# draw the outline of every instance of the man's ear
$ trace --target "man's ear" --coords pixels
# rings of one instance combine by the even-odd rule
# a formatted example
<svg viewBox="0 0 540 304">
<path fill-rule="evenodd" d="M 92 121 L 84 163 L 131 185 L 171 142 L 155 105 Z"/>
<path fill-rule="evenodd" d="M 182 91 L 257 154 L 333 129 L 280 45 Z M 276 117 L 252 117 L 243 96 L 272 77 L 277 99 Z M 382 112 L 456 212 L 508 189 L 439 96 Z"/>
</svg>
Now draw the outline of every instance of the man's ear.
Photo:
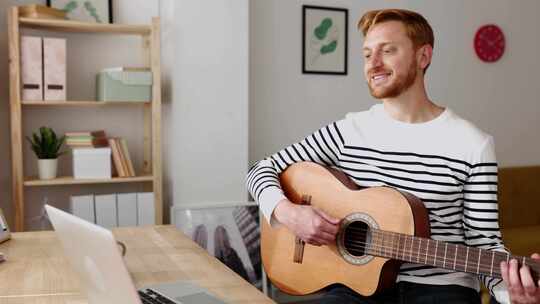
<svg viewBox="0 0 540 304">
<path fill-rule="evenodd" d="M 422 46 L 417 50 L 417 62 L 419 66 L 420 69 L 425 70 L 427 66 L 431 63 L 433 51 L 433 49 L 430 44 L 426 44 Z"/>
</svg>

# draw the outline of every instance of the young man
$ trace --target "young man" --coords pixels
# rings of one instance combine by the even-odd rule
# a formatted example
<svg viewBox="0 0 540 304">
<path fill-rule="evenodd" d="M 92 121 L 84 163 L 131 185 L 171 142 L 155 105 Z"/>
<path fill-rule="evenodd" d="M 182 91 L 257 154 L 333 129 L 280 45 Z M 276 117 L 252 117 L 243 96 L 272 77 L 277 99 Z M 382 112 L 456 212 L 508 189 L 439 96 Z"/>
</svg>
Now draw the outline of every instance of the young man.
<svg viewBox="0 0 540 304">
<path fill-rule="evenodd" d="M 432 239 L 493 250 L 505 251 L 498 225 L 497 198 L 497 166 L 495 158 L 493 138 L 451 111 L 434 103 L 428 98 L 424 84 L 424 75 L 431 61 L 434 42 L 433 32 L 427 21 L 419 14 L 407 10 L 390 9 L 366 12 L 357 26 L 365 36 L 363 47 L 364 73 L 371 95 L 383 101 L 367 111 L 349 114 L 346 118 L 326 126 L 299 142 L 257 163 L 249 172 L 247 182 L 250 192 L 259 203 L 263 213 L 272 225 L 283 225 L 309 244 L 320 246 L 334 242 L 340 220 L 312 207 L 293 204 L 283 195 L 277 175 L 295 162 L 310 161 L 340 169 L 360 186 L 389 186 L 412 193 L 421 199 L 429 212 Z M 403 263 L 394 288 L 372 297 L 363 297 L 340 285 L 329 288 L 320 303 L 480 303 L 478 277 L 472 274 L 456 272 L 429 266 Z M 526 266 L 519 269 L 515 261 L 500 264 L 505 283 L 498 279 L 483 276 L 479 277 L 500 302 L 508 302 L 508 296 L 516 303 L 540 303 L 540 291 Z"/>
</svg>

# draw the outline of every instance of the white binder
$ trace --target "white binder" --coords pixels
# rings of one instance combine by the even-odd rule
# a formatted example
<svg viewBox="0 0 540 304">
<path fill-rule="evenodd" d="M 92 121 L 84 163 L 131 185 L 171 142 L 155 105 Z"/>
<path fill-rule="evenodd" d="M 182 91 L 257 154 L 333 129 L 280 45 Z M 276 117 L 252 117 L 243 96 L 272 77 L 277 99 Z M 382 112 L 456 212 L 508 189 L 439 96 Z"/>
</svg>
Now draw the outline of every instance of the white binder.
<svg viewBox="0 0 540 304">
<path fill-rule="evenodd" d="M 97 224 L 105 228 L 111 228 L 119 226 L 117 220 L 116 194 L 109 194 L 107 195 L 95 195 L 96 224 Z"/>
<path fill-rule="evenodd" d="M 71 196 L 70 205 L 71 212 L 72 214 L 89 222 L 94 223 L 96 222 L 95 218 L 94 199 L 94 195 L 84 195 L 82 196 Z"/>
<path fill-rule="evenodd" d="M 41 37 L 27 36 L 21 36 L 20 46 L 21 50 L 21 72 L 22 100 L 37 101 L 43 101 L 43 53 L 42 44 L 43 42 Z"/>
<path fill-rule="evenodd" d="M 44 78 L 44 100 L 65 101 L 66 99 L 66 38 L 43 38 Z"/>
<path fill-rule="evenodd" d="M 136 193 L 118 193 L 117 196 L 118 225 L 119 227 L 132 226 L 137 226 L 137 197 Z"/>
<path fill-rule="evenodd" d="M 138 226 L 151 225 L 155 225 L 155 214 L 154 193 L 152 192 L 147 192 L 143 193 L 137 193 L 137 199 L 138 221 Z"/>
</svg>

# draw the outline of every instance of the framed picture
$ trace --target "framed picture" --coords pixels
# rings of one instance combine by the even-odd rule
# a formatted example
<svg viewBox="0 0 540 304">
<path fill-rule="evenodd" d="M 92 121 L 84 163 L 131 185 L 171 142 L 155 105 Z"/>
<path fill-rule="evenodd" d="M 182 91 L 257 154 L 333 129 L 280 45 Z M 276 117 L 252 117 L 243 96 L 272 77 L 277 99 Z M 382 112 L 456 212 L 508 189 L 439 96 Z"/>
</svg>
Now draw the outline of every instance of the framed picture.
<svg viewBox="0 0 540 304">
<path fill-rule="evenodd" d="M 80 21 L 100 23 L 113 23 L 112 10 L 112 0 L 47 0 L 47 6 L 65 11 L 68 19 Z"/>
<path fill-rule="evenodd" d="M 303 9 L 302 22 L 303 26 L 302 37 L 302 72 L 313 74 L 326 74 L 347 75 L 348 25 L 348 10 L 343 8 L 326 7 L 306 5 L 303 5 Z"/>
<path fill-rule="evenodd" d="M 245 203 L 241 204 L 194 206 L 171 206 L 171 219 L 173 224 L 185 234 L 190 237 L 200 246 L 253 285 L 262 290 L 262 263 L 260 253 L 260 237 L 259 214 L 258 205 Z"/>
<path fill-rule="evenodd" d="M 10 239 L 11 238 L 11 234 L 2 210 L 1 208 L 0 211 L 0 243 Z M 2 262 L 2 257 L 0 257 L 0 262 Z"/>
</svg>

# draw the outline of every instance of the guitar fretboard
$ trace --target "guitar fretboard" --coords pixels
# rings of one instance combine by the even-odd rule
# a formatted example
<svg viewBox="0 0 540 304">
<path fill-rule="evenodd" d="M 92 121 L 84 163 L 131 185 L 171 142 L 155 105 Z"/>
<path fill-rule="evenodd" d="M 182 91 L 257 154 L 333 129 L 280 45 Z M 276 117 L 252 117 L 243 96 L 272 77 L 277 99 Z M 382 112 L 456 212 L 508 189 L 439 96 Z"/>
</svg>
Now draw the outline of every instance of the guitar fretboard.
<svg viewBox="0 0 540 304">
<path fill-rule="evenodd" d="M 518 260 L 520 265 L 526 265 L 531 269 L 531 273 L 536 282 L 539 278 L 540 268 L 540 263 L 528 257 L 514 256 L 506 253 L 454 244 L 441 241 L 374 229 L 370 229 L 371 242 L 365 243 L 363 249 L 366 254 L 405 261 L 413 263 L 428 265 L 456 271 L 487 275 L 493 277 L 501 278 L 500 265 L 502 261 Z M 350 236 L 347 240 L 353 240 Z"/>
</svg>

